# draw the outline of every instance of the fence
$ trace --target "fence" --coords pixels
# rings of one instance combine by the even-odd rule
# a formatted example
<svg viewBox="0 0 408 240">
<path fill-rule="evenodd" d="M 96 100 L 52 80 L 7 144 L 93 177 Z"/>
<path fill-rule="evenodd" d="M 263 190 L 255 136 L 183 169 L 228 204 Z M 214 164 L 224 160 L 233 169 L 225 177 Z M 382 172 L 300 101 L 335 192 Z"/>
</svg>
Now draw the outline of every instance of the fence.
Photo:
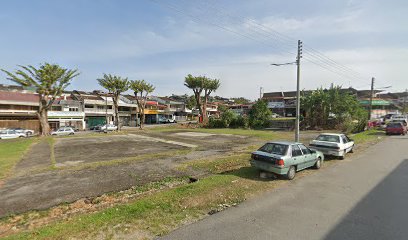
<svg viewBox="0 0 408 240">
<path fill-rule="evenodd" d="M 38 120 L 0 120 L 0 128 L 21 128 L 33 130 L 36 132 L 39 132 L 40 127 L 39 122 Z"/>
</svg>

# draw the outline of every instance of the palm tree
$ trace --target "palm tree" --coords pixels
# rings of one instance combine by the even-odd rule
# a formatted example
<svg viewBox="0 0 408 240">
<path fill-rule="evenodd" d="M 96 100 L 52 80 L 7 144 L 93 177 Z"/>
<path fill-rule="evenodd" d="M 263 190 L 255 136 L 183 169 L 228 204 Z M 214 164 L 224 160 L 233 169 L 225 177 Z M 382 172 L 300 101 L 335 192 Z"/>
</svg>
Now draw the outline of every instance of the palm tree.
<svg viewBox="0 0 408 240">
<path fill-rule="evenodd" d="M 97 80 L 101 86 L 108 90 L 112 95 L 113 99 L 114 108 L 115 120 L 115 124 L 118 128 L 119 131 L 120 129 L 119 122 L 118 101 L 119 103 L 120 94 L 127 91 L 129 88 L 129 82 L 127 78 L 123 78 L 119 76 L 108 74 L 104 74 L 102 79 L 97 79 Z"/>
<path fill-rule="evenodd" d="M 42 136 L 48 135 L 50 131 L 50 127 L 48 121 L 48 112 L 55 100 L 57 96 L 61 95 L 73 78 L 77 77 L 79 74 L 78 70 L 72 70 L 63 68 L 55 64 L 43 63 L 38 69 L 30 65 L 24 66 L 19 65 L 20 69 L 16 70 L 15 73 L 0 69 L 8 75 L 8 79 L 22 86 L 30 87 L 34 87 L 39 95 L 39 107 L 37 113 L 40 123 L 40 131 Z"/>
<path fill-rule="evenodd" d="M 134 80 L 130 82 L 130 89 L 134 91 L 134 94 L 137 102 L 138 108 L 138 112 L 140 116 L 140 129 L 143 129 L 144 124 L 145 120 L 145 114 L 144 112 L 147 100 L 147 96 L 155 90 L 155 87 L 151 84 L 148 83 L 143 80 Z"/>
</svg>

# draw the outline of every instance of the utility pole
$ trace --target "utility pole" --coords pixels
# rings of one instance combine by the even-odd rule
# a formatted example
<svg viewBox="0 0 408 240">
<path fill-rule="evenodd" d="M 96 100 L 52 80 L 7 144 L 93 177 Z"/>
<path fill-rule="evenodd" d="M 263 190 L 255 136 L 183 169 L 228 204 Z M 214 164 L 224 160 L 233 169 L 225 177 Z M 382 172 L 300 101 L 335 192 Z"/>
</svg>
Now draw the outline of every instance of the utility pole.
<svg viewBox="0 0 408 240">
<path fill-rule="evenodd" d="M 263 94 L 263 89 L 264 88 L 260 87 L 260 98 L 259 98 L 261 101 Z"/>
<path fill-rule="evenodd" d="M 300 96 L 300 60 L 302 57 L 302 43 L 299 39 L 298 41 L 298 47 L 296 63 L 297 67 L 297 83 L 296 102 L 296 112 L 295 131 L 295 141 L 298 142 L 300 141 Z"/>
<path fill-rule="evenodd" d="M 407 110 L 406 112 L 406 104 L 408 96 L 408 89 L 405 90 L 405 95 L 403 105 L 403 114 L 406 114 Z"/>
<path fill-rule="evenodd" d="M 371 90 L 370 99 L 369 108 L 368 119 L 370 122 L 371 118 L 372 106 L 373 102 L 374 90 L 374 85 L 375 79 L 376 78 L 372 77 L 371 84 Z"/>
</svg>

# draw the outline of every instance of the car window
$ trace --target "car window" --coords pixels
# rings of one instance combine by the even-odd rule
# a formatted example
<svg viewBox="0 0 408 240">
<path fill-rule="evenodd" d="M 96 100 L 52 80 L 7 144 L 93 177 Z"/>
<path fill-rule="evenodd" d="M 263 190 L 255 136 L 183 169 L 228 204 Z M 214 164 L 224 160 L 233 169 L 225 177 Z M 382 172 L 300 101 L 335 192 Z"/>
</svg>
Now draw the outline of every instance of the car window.
<svg viewBox="0 0 408 240">
<path fill-rule="evenodd" d="M 7 134 L 7 131 L 0 131 L 0 134 Z"/>
<path fill-rule="evenodd" d="M 323 135 L 319 135 L 316 139 L 316 140 L 321 141 L 333 142 L 340 143 L 340 139 L 339 136 L 335 135 L 327 135 L 321 134 Z"/>
<path fill-rule="evenodd" d="M 288 145 L 273 143 L 266 143 L 265 145 L 261 147 L 258 151 L 264 152 L 272 154 L 282 155 L 286 155 L 288 147 Z"/>
<path fill-rule="evenodd" d="M 300 145 L 298 145 L 302 151 L 304 155 L 309 154 L 311 153 L 309 149 L 302 144 Z"/>
<path fill-rule="evenodd" d="M 303 155 L 302 154 L 302 151 L 300 149 L 298 145 L 292 145 L 292 157 L 299 156 Z"/>
<path fill-rule="evenodd" d="M 343 143 L 348 143 L 348 140 L 345 135 L 342 135 L 341 137 L 343 141 Z"/>
</svg>

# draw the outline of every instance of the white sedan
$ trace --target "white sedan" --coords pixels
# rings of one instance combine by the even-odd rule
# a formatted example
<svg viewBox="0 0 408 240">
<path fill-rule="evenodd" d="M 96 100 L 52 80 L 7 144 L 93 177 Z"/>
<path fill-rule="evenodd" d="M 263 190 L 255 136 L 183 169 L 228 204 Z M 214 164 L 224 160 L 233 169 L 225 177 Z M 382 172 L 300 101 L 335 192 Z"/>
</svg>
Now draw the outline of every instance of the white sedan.
<svg viewBox="0 0 408 240">
<path fill-rule="evenodd" d="M 100 131 L 114 131 L 118 130 L 118 127 L 112 124 L 106 124 L 108 125 L 104 125 L 100 127 Z"/>
<path fill-rule="evenodd" d="M 323 152 L 324 155 L 329 155 L 339 157 L 340 159 L 344 159 L 347 153 L 352 153 L 353 151 L 354 145 L 354 141 L 346 136 L 345 134 L 323 133 L 318 136 L 315 140 L 312 140 L 309 146 L 310 148 Z"/>
<path fill-rule="evenodd" d="M 21 138 L 26 137 L 26 134 L 24 133 L 18 132 L 14 130 L 7 129 L 5 130 L 0 130 L 0 139 L 4 139 Z"/>
</svg>

